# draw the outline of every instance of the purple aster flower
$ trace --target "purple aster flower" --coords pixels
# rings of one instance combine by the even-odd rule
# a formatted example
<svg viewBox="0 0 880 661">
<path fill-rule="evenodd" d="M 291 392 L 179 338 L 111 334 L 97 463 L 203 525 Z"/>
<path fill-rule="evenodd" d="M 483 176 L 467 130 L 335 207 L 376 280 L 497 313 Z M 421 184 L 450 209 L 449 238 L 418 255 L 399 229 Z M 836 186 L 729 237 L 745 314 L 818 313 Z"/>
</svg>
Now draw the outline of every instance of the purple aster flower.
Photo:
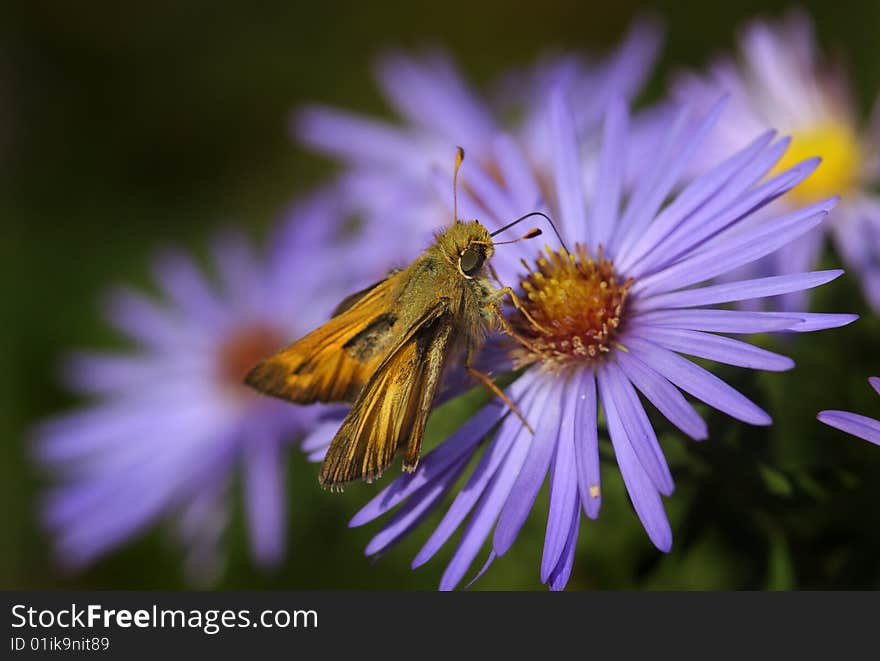
<svg viewBox="0 0 880 661">
<path fill-rule="evenodd" d="M 342 161 L 345 165 L 340 188 L 353 210 L 365 217 L 365 242 L 377 247 L 391 246 L 383 266 L 387 268 L 403 255 L 414 257 L 431 239 L 433 232 L 449 222 L 448 202 L 451 189 L 451 162 L 456 146 L 466 146 L 467 157 L 461 171 L 459 208 L 463 217 L 479 217 L 489 226 L 505 224 L 521 209 L 534 210 L 547 193 L 543 189 L 550 167 L 546 123 L 541 119 L 548 88 L 561 83 L 578 102 L 578 130 L 589 135 L 600 123 L 603 110 L 611 96 L 633 97 L 638 93 L 653 64 L 660 41 L 660 29 L 650 20 L 635 23 L 618 48 L 606 58 L 587 64 L 583 58 L 568 56 L 550 58 L 539 63 L 534 69 L 504 76 L 496 103 L 489 103 L 469 85 L 446 54 L 437 51 L 418 58 L 392 53 L 376 61 L 376 77 L 382 92 L 401 121 L 394 123 L 322 106 L 313 106 L 296 113 L 292 129 L 296 137 L 308 146 Z M 516 195 L 501 200 L 499 181 Z M 514 115 L 522 118 L 511 127 L 500 118 Z M 510 162 L 524 166 L 523 172 L 509 167 Z M 644 131 L 649 132 L 654 124 L 646 118 Z"/>
<path fill-rule="evenodd" d="M 329 195 L 320 194 L 294 208 L 271 242 L 268 253 L 257 256 L 240 233 L 221 234 L 212 246 L 218 283 L 209 282 L 189 256 L 177 251 L 165 253 L 154 264 L 161 301 L 126 288 L 115 292 L 106 308 L 109 321 L 133 345 L 131 350 L 80 353 L 71 359 L 64 374 L 71 390 L 94 399 L 87 407 L 43 422 L 36 431 L 37 458 L 58 477 L 45 500 L 44 522 L 53 534 L 59 562 L 72 570 L 88 564 L 161 521 L 171 520 L 180 542 L 188 549 L 186 564 L 190 578 L 202 582 L 215 578 L 220 568 L 218 549 L 227 522 L 233 479 L 240 472 L 252 556 L 259 565 L 272 566 L 282 558 L 285 538 L 285 452 L 290 443 L 317 424 L 327 406 L 300 407 L 259 396 L 241 383 L 245 374 L 256 362 L 325 320 L 336 301 L 351 290 L 352 269 L 339 270 L 329 238 L 338 226 L 338 208 Z"/>
<path fill-rule="evenodd" d="M 469 466 L 475 464 L 442 519 L 412 563 L 423 565 L 463 525 L 459 544 L 441 580 L 442 590 L 456 587 L 491 534 L 490 560 L 509 551 L 549 473 L 549 507 L 540 578 L 553 589 L 564 588 L 572 568 L 581 515 L 596 518 L 602 499 L 599 459 L 600 420 L 607 432 L 630 499 L 651 541 L 663 552 L 671 550 L 672 534 L 662 499 L 673 492 L 674 482 L 641 397 L 652 403 L 676 428 L 697 441 L 708 437 L 707 426 L 683 392 L 745 423 L 768 426 L 772 419 L 762 408 L 687 356 L 748 368 L 779 371 L 794 367 L 789 358 L 728 336 L 739 334 L 813 331 L 841 326 L 857 318 L 849 314 L 789 313 L 734 310 L 717 306 L 758 297 L 781 295 L 822 285 L 841 275 L 841 271 L 808 272 L 707 285 L 720 275 L 769 255 L 819 226 L 836 201 L 834 197 L 775 216 L 758 225 L 748 223 L 751 215 L 804 180 L 816 167 L 819 159 L 809 159 L 773 175 L 789 144 L 765 132 L 674 194 L 686 169 L 713 128 L 724 104 L 718 104 L 695 122 L 687 108 L 680 111 L 630 195 L 622 195 L 625 147 L 630 138 L 628 106 L 618 99 L 610 104 L 604 124 L 600 161 L 588 204 L 576 126 L 563 89 L 550 95 L 548 118 L 553 163 L 550 210 L 570 250 L 548 248 L 536 258 L 528 241 L 497 249 L 493 262 L 506 283 L 518 271 L 522 297 L 537 327 L 518 312 L 510 312 L 511 322 L 528 341 L 527 347 L 510 341 L 507 358 L 522 374 L 505 390 L 534 429 L 534 434 L 496 400 L 485 406 L 446 441 L 425 456 L 414 473 L 397 479 L 362 509 L 350 523 L 357 527 L 397 508 L 366 549 L 368 554 L 382 554 L 442 503 Z M 528 172 L 523 164 L 509 160 L 504 167 Z"/>
<path fill-rule="evenodd" d="M 776 274 L 805 271 L 817 264 L 826 235 L 830 234 L 845 263 L 860 276 L 866 297 L 874 308 L 880 310 L 880 198 L 870 191 L 880 180 L 880 135 L 876 119 L 867 127 L 860 126 L 855 99 L 843 67 L 828 65 L 820 55 L 809 16 L 796 10 L 779 23 L 758 21 L 748 25 L 741 35 L 738 61 L 728 57 L 717 60 L 704 74 L 680 74 L 672 89 L 679 100 L 709 105 L 722 93 L 730 94 L 730 102 L 700 161 L 696 161 L 698 172 L 708 162 L 743 146 L 757 133 L 770 127 L 792 135 L 792 146 L 776 168 L 775 173 L 807 157 L 822 156 L 824 167 L 768 211 L 789 210 L 839 193 L 843 200 L 826 223 L 766 259 L 754 263 L 743 275 Z M 804 306 L 806 295 L 796 293 L 780 299 L 781 309 L 793 309 Z M 753 222 L 761 222 L 769 215 L 757 215 Z"/>
<path fill-rule="evenodd" d="M 845 411 L 831 410 L 821 411 L 817 416 L 818 420 L 830 426 L 880 446 L 880 421 L 869 417 Z M 880 378 L 871 376 L 868 380 L 875 391 L 880 395 Z"/>
</svg>

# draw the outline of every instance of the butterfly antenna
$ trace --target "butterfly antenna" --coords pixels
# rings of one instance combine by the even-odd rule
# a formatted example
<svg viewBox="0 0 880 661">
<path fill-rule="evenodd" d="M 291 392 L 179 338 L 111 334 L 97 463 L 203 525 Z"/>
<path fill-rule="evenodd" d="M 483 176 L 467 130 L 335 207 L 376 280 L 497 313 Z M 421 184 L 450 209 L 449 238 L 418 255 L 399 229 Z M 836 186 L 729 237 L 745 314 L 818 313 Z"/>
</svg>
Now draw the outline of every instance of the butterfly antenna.
<svg viewBox="0 0 880 661">
<path fill-rule="evenodd" d="M 567 247 L 551 218 L 542 212 L 538 211 L 534 211 L 524 215 L 511 222 L 499 229 L 491 233 L 490 236 L 493 237 L 506 230 L 531 217 L 539 216 L 545 219 L 549 224 L 553 230 L 563 248 L 568 252 L 572 252 Z M 522 237 L 523 238 L 531 238 L 538 235 L 537 234 L 533 234 L 534 230 L 533 230 Z"/>
<path fill-rule="evenodd" d="M 542 234 L 542 230 L 538 228 L 534 228 L 523 235 L 516 239 L 510 241 L 500 242 L 492 242 L 491 245 L 495 246 L 511 244 L 530 239 L 534 238 Z"/>
<path fill-rule="evenodd" d="M 460 167 L 464 158 L 464 150 L 460 147 L 456 147 L 456 153 L 455 164 L 454 168 L 453 187 L 454 213 L 453 221 L 458 221 L 457 206 L 457 180 Z"/>
</svg>

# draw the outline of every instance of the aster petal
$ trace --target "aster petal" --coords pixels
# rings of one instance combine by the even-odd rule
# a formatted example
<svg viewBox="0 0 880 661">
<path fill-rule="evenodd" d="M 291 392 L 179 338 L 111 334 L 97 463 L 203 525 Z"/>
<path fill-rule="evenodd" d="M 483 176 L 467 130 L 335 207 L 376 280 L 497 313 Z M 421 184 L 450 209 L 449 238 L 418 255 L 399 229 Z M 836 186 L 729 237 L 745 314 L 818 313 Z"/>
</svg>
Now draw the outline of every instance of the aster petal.
<svg viewBox="0 0 880 661">
<path fill-rule="evenodd" d="M 766 333 L 792 329 L 805 321 L 806 313 L 786 313 L 782 314 L 739 310 L 709 309 L 677 309 L 675 310 L 657 310 L 633 315 L 632 320 L 633 327 L 641 329 L 647 334 L 647 328 L 671 328 L 730 333 Z"/>
<path fill-rule="evenodd" d="M 794 361 L 787 357 L 734 339 L 693 330 L 666 328 L 632 330 L 634 335 L 639 335 L 673 351 L 726 364 L 755 369 L 774 371 L 784 371 L 794 368 Z"/>
<path fill-rule="evenodd" d="M 626 168 L 625 159 L 629 120 L 628 106 L 620 99 L 613 99 L 606 114 L 598 172 L 595 201 L 589 219 L 590 223 L 588 233 L 594 245 L 608 246 L 618 212 Z"/>
<path fill-rule="evenodd" d="M 64 382 L 69 387 L 81 393 L 114 395 L 124 391 L 124 396 L 134 396 L 140 394 L 146 387 L 168 381 L 202 379 L 207 375 L 211 375 L 214 365 L 210 358 L 201 353 L 193 352 L 180 355 L 142 355 L 89 352 L 76 352 L 65 361 L 62 370 Z"/>
<path fill-rule="evenodd" d="M 601 370 L 597 375 L 600 396 L 610 436 L 622 477 L 635 509 L 650 539 L 659 550 L 669 553 L 672 543 L 672 534 L 659 493 L 634 451 L 620 416 L 616 400 L 610 393 L 605 375 Z"/>
<path fill-rule="evenodd" d="M 467 170 L 463 165 L 461 173 L 466 182 L 480 200 L 491 218 L 502 224 L 507 219 L 517 218 L 518 213 L 511 201 L 506 189 L 499 185 L 484 169 L 473 163 L 468 163 Z M 480 214 L 483 223 L 487 223 L 486 214 Z"/>
<path fill-rule="evenodd" d="M 509 193 L 514 198 L 514 202 L 518 210 L 528 211 L 537 206 L 542 197 L 538 183 L 535 178 L 534 171 L 517 143 L 512 137 L 506 134 L 500 134 L 493 139 L 493 149 L 496 161 L 500 169 L 502 178 Z"/>
<path fill-rule="evenodd" d="M 508 413 L 464 487 L 458 493 L 441 521 L 412 561 L 412 569 L 417 568 L 433 557 L 459 526 L 483 494 L 490 482 L 504 463 L 513 446 L 528 432 L 516 416 Z M 531 405 L 534 399 L 534 392 L 530 392 L 521 398 L 521 410 L 525 413 L 531 410 Z"/>
<path fill-rule="evenodd" d="M 600 463 L 598 445 L 597 406 L 595 379 L 592 369 L 585 369 L 580 372 L 581 382 L 573 391 L 578 397 L 575 401 L 574 424 L 571 429 L 573 436 L 572 441 L 574 445 L 580 497 L 586 515 L 593 519 L 597 518 L 601 503 Z"/>
<path fill-rule="evenodd" d="M 645 310 L 695 307 L 760 298 L 813 288 L 827 283 L 839 277 L 845 271 L 839 269 L 787 275 L 772 276 L 679 291 L 641 298 L 634 302 L 633 309 L 640 311 Z"/>
<path fill-rule="evenodd" d="M 227 313 L 216 293 L 191 258 L 180 250 L 167 250 L 154 261 L 153 267 L 154 277 L 167 297 L 171 300 L 174 306 L 187 311 L 189 317 L 204 329 L 210 332 L 227 321 Z"/>
<path fill-rule="evenodd" d="M 386 95 L 398 111 L 412 123 L 438 133 L 450 142 L 450 146 L 458 144 L 477 146 L 496 132 L 495 125 L 489 112 L 475 92 L 470 89 L 448 57 L 439 52 L 420 60 L 400 54 L 387 54 L 377 62 L 377 77 Z"/>
<path fill-rule="evenodd" d="M 491 480 L 467 524 L 458 547 L 442 576 L 440 586 L 440 590 L 451 590 L 460 582 L 487 538 L 501 511 L 510 495 L 513 484 L 521 470 L 534 437 L 523 425 L 502 465 Z M 548 388 L 539 388 L 534 405 L 539 410 L 543 410 Z"/>
<path fill-rule="evenodd" d="M 654 431 L 635 390 L 618 365 L 610 361 L 601 365 L 597 373 L 597 378 L 605 384 L 609 397 L 613 398 L 616 411 L 632 448 L 657 490 L 664 495 L 671 495 L 674 489 L 674 484 L 666 461 Z"/>
<path fill-rule="evenodd" d="M 668 268 L 636 281 L 631 293 L 643 296 L 674 290 L 704 281 L 756 260 L 770 253 L 819 224 L 836 202 L 836 197 L 762 223 L 759 227 L 729 238 L 712 249 L 701 250 L 693 256 L 687 257 Z"/>
<path fill-rule="evenodd" d="M 399 541 L 425 518 L 433 512 L 440 503 L 442 498 L 447 494 L 466 467 L 472 456 L 473 451 L 464 456 L 411 496 L 401 508 L 397 510 L 391 518 L 383 527 L 381 531 L 372 538 L 365 548 L 365 555 L 372 556 L 383 553 Z"/>
<path fill-rule="evenodd" d="M 578 483 L 577 467 L 574 443 L 575 410 L 580 393 L 570 391 L 571 386 L 581 381 L 581 375 L 573 375 L 563 390 L 563 400 L 559 425 L 559 434 L 550 482 L 550 501 L 541 567 L 541 581 L 546 583 L 551 573 L 557 566 L 568 542 L 574 518 L 579 515 Z"/>
<path fill-rule="evenodd" d="M 188 335 L 188 330 L 182 320 L 170 310 L 159 305 L 142 294 L 127 287 L 119 287 L 107 297 L 104 307 L 105 316 L 112 326 L 133 340 L 150 348 L 160 351 L 166 351 L 177 348 L 182 344 L 192 341 Z"/>
<path fill-rule="evenodd" d="M 845 411 L 827 410 L 819 413 L 817 417 L 820 422 L 880 446 L 880 421 L 861 415 Z"/>
<path fill-rule="evenodd" d="M 726 98 L 721 98 L 700 121 L 684 144 L 675 148 L 670 154 L 669 162 L 660 161 L 657 166 L 657 180 L 650 192 L 642 199 L 638 199 L 637 192 L 633 192 L 633 197 L 622 218 L 617 229 L 620 239 L 640 236 L 654 219 L 659 208 L 668 197 L 678 182 L 694 153 L 703 142 L 717 121 L 718 117 L 726 104 Z M 670 133 L 670 139 L 677 142 L 678 138 L 675 125 Z"/>
<path fill-rule="evenodd" d="M 560 212 L 560 230 L 564 236 L 585 243 L 591 240 L 587 233 L 586 212 L 584 206 L 584 194 L 578 149 L 579 143 L 570 108 L 561 89 L 555 89 L 550 98 L 551 132 L 550 137 L 553 155 L 554 178 L 556 186 L 556 197 Z"/>
<path fill-rule="evenodd" d="M 619 364 L 628 378 L 635 386 L 669 421 L 694 440 L 703 440 L 708 437 L 708 429 L 706 423 L 676 387 L 637 357 L 627 352 L 619 352 L 616 357 Z"/>
<path fill-rule="evenodd" d="M 850 324 L 858 319 L 860 315 L 852 314 L 820 313 L 795 313 L 800 318 L 799 322 L 786 329 L 795 332 L 810 332 L 841 327 Z M 791 313 L 767 312 L 762 314 L 766 315 L 770 318 L 778 318 L 776 319 L 788 318 Z"/>
<path fill-rule="evenodd" d="M 808 177 L 816 168 L 819 163 L 818 159 L 809 159 L 769 179 L 755 188 L 736 197 L 732 204 L 721 207 L 720 203 L 722 196 L 718 196 L 697 215 L 687 219 L 665 237 L 644 260 L 629 270 L 633 277 L 641 277 L 645 274 L 665 267 L 696 249 L 712 249 L 710 239 L 720 236 L 726 236 L 724 232 L 745 232 L 745 225 L 735 226 L 750 214 L 766 205 L 786 192 Z M 710 216 L 710 210 L 712 206 L 720 207 L 718 213 Z"/>
<path fill-rule="evenodd" d="M 444 471 L 453 463 L 481 441 L 489 431 L 506 413 L 505 409 L 497 403 L 491 403 L 480 410 L 443 443 L 423 457 L 415 471 L 399 478 L 381 492 L 356 513 L 349 523 L 349 527 L 357 527 L 377 518 L 407 498 Z M 510 387 L 508 393 L 515 403 L 533 379 L 529 374 L 525 374 Z"/>
<path fill-rule="evenodd" d="M 253 430 L 248 433 L 248 438 L 243 448 L 244 470 L 245 504 L 252 556 L 259 565 L 270 567 L 277 566 L 283 557 L 286 532 L 286 509 L 285 464 L 278 441 L 260 430 Z"/>
<path fill-rule="evenodd" d="M 735 418 L 754 425 L 769 425 L 772 421 L 769 415 L 759 407 L 719 378 L 688 360 L 643 338 L 629 337 L 626 342 L 627 347 L 636 356 L 678 387 L 715 408 Z"/>
<path fill-rule="evenodd" d="M 223 293 L 231 305 L 240 312 L 253 313 L 266 308 L 268 301 L 265 300 L 267 289 L 263 271 L 246 236 L 240 231 L 229 230 L 218 235 L 210 242 L 214 261 L 217 268 Z"/>
<path fill-rule="evenodd" d="M 568 529 L 568 534 L 564 548 L 557 564 L 544 582 L 549 582 L 550 591 L 559 591 L 565 588 L 570 576 L 574 561 L 574 557 L 579 533 L 580 517 L 579 507 L 576 501 L 572 515 L 572 519 Z"/>
<path fill-rule="evenodd" d="M 292 131 L 299 141 L 312 148 L 330 155 L 363 163 L 397 167 L 417 172 L 424 169 L 424 151 L 411 133 L 400 129 L 389 123 L 368 119 L 359 115 L 322 106 L 309 106 L 296 114 L 292 124 Z"/>
<path fill-rule="evenodd" d="M 646 229 L 640 237 L 636 237 L 630 246 L 622 247 L 617 257 L 617 262 L 621 268 L 628 269 L 640 259 L 691 214 L 714 199 L 716 195 L 726 195 L 733 176 L 754 160 L 757 155 L 765 149 L 775 135 L 775 131 L 767 131 L 746 147 L 698 177 L 686 186 Z"/>
<path fill-rule="evenodd" d="M 880 378 L 876 377 L 870 377 L 868 380 L 872 388 L 880 395 Z"/>
<path fill-rule="evenodd" d="M 528 454 L 498 520 L 493 540 L 493 549 L 498 556 L 502 556 L 514 542 L 531 509 L 537 494 L 544 482 L 557 444 L 561 406 L 559 394 L 562 384 L 556 380 L 543 385 L 543 405 L 530 411 L 530 415 L 538 414 L 535 427 L 535 433 L 530 442 Z"/>
</svg>

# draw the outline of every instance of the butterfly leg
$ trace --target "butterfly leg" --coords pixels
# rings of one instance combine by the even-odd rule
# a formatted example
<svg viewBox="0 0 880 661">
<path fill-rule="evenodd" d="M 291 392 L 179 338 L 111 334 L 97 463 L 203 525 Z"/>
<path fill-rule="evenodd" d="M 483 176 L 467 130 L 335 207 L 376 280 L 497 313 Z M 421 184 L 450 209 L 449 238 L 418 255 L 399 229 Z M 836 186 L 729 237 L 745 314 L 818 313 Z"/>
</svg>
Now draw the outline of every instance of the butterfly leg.
<svg viewBox="0 0 880 661">
<path fill-rule="evenodd" d="M 514 306 L 526 319 L 531 325 L 542 333 L 548 335 L 552 335 L 552 331 L 541 325 L 534 319 L 525 307 L 520 298 L 519 298 L 511 287 L 506 286 L 496 292 L 496 295 L 499 299 L 505 295 L 509 295 Z"/>
<path fill-rule="evenodd" d="M 509 398 L 494 382 L 489 376 L 475 368 L 472 364 L 472 351 L 468 349 L 465 360 L 465 369 L 487 389 L 491 396 L 496 396 L 504 402 L 517 416 L 529 431 L 534 435 L 534 430 L 513 402 Z"/>
<path fill-rule="evenodd" d="M 519 334 L 510 324 L 504 315 L 499 305 L 493 302 L 488 304 L 486 307 L 492 310 L 498 319 L 503 330 L 509 335 L 526 348 L 535 353 L 540 353 L 541 349 L 537 347 L 528 339 Z"/>
</svg>

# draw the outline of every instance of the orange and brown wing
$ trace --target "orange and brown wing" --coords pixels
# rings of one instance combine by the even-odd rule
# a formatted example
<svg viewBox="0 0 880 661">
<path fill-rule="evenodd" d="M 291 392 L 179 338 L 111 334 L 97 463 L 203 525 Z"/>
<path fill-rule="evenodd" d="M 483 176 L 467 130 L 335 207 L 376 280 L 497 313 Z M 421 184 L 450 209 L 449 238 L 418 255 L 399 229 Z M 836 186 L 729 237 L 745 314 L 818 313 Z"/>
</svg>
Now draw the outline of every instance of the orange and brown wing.
<svg viewBox="0 0 880 661">
<path fill-rule="evenodd" d="M 427 312 L 389 352 L 362 390 L 332 442 L 320 469 L 319 480 L 322 486 L 335 487 L 361 477 L 369 482 L 379 477 L 400 450 L 404 451 L 403 469 L 413 471 L 418 462 L 425 424 L 453 344 L 454 326 L 447 299 L 443 299 Z"/>
<path fill-rule="evenodd" d="M 352 401 L 385 354 L 385 349 L 394 342 L 396 318 L 392 308 L 396 279 L 395 274 L 344 300 L 337 315 L 315 330 L 257 365 L 246 376 L 245 383 L 265 394 L 301 404 L 317 402 Z"/>
</svg>

